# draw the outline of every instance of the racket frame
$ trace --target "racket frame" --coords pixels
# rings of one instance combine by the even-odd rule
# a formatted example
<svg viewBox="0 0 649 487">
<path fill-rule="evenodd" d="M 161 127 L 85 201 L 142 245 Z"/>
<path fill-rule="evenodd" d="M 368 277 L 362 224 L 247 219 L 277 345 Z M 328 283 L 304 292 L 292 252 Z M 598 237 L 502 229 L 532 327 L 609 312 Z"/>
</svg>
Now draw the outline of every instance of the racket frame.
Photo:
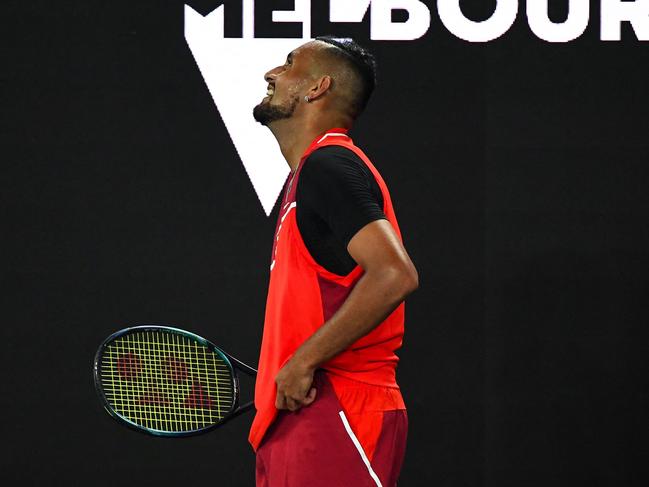
<svg viewBox="0 0 649 487">
<path fill-rule="evenodd" d="M 108 336 L 99 346 L 93 361 L 93 374 L 95 389 L 100 399 L 103 408 L 117 421 L 139 432 L 159 437 L 185 437 L 194 436 L 209 432 L 235 417 L 251 409 L 255 401 L 250 401 L 239 407 L 239 395 L 240 391 L 239 378 L 235 368 L 251 377 L 256 377 L 257 370 L 247 365 L 221 349 L 208 340 L 191 332 L 178 328 L 166 325 L 144 324 L 121 329 Z M 221 357 L 228 367 L 232 378 L 233 400 L 229 411 L 217 422 L 205 427 L 194 430 L 175 432 L 160 430 L 139 425 L 118 413 L 110 404 L 103 389 L 100 375 L 101 359 L 107 346 L 118 338 L 125 335 L 145 331 L 154 331 L 175 333 L 196 341 Z"/>
</svg>

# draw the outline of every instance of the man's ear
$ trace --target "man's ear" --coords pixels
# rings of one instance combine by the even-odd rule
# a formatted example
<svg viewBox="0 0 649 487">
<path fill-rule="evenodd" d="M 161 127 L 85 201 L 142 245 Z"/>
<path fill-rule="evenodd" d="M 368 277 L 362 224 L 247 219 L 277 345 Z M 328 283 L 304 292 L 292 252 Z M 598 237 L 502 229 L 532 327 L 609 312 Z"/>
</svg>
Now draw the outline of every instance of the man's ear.
<svg viewBox="0 0 649 487">
<path fill-rule="evenodd" d="M 333 81 L 329 75 L 325 75 L 317 79 L 315 84 L 312 86 L 307 95 L 310 101 L 314 101 L 324 95 L 327 91 L 331 89 Z"/>
</svg>

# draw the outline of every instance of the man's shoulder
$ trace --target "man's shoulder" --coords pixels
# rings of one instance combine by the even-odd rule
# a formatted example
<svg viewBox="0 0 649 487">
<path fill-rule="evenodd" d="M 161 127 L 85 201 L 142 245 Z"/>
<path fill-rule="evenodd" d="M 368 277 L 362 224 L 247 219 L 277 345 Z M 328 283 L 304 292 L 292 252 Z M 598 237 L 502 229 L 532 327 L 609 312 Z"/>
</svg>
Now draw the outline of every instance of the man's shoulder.
<svg viewBox="0 0 649 487">
<path fill-rule="evenodd" d="M 345 146 L 337 145 L 328 145 L 315 149 L 306 159 L 299 178 L 310 179 L 315 177 L 338 178 L 344 177 L 350 173 L 367 176 L 367 167 L 360 157 L 351 149 Z"/>
<path fill-rule="evenodd" d="M 350 148 L 346 146 L 334 144 L 331 144 L 316 148 L 306 159 L 311 163 L 316 160 L 320 164 L 332 164 L 339 161 L 348 162 L 346 161 L 351 161 L 355 163 L 362 163 L 361 158 Z"/>
</svg>

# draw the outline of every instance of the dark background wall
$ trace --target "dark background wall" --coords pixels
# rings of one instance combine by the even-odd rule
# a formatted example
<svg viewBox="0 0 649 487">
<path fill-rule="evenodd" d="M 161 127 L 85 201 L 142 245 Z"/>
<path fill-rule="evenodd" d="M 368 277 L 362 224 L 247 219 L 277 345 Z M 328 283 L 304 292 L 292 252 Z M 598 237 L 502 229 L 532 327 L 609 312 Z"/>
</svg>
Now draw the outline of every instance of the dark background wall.
<svg viewBox="0 0 649 487">
<path fill-rule="evenodd" d="M 599 41 L 599 2 L 592 2 L 590 26 L 582 37 L 566 45 L 548 44 L 532 36 L 522 9 L 511 31 L 492 43 L 477 45 L 456 39 L 442 25 L 431 1 L 432 24 L 427 36 L 412 42 L 369 42 L 367 24 L 344 28 L 375 51 L 381 65 L 380 88 L 352 135 L 380 168 L 391 189 L 407 247 L 420 272 L 421 287 L 408 301 L 407 334 L 398 375 L 409 409 L 411 429 L 401 486 L 625 486 L 646 485 L 647 340 L 649 278 L 648 107 L 649 47 L 625 24 L 621 43 Z M 255 459 L 245 439 L 252 415 L 244 416 L 209 435 L 181 440 L 157 440 L 120 427 L 101 410 L 92 386 L 91 363 L 97 344 L 112 331 L 136 323 L 172 323 L 207 337 L 246 362 L 256 365 L 275 212 L 266 218 L 183 38 L 183 2 L 113 0 L 109 2 L 4 2 L 2 6 L 2 150 L 1 179 L 2 244 L 3 480 L 13 485 L 253 485 Z M 464 12 L 474 20 L 487 19 L 496 3 L 463 1 Z M 565 2 L 551 2 L 553 20 L 566 18 Z M 205 13 L 219 2 L 192 2 Z M 292 2 L 272 2 L 276 8 L 291 8 Z"/>
</svg>

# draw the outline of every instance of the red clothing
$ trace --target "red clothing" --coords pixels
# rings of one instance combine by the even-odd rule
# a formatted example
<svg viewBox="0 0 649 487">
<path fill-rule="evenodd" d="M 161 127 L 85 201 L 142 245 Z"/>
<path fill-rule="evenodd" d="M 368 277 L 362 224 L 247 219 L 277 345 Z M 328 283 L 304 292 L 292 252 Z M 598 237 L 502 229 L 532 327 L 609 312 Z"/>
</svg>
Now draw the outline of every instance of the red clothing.
<svg viewBox="0 0 649 487">
<path fill-rule="evenodd" d="M 317 400 L 312 404 L 294 413 L 281 411 L 269 429 L 256 454 L 256 487 L 326 487 L 343 486 L 366 487 L 395 487 L 399 476 L 405 451 L 407 432 L 407 415 L 405 410 L 396 410 L 381 412 L 377 427 L 377 444 L 373 458 L 368 458 L 350 426 L 349 416 L 344 412 L 325 373 L 318 371 L 313 380 L 318 392 Z"/>
<path fill-rule="evenodd" d="M 248 438 L 255 451 L 278 413 L 275 407 L 276 390 L 275 376 L 301 344 L 306 340 L 337 311 L 362 275 L 363 269 L 358 265 L 346 276 L 337 275 L 320 266 L 312 257 L 305 246 L 296 223 L 295 197 L 300 171 L 308 155 L 318 148 L 327 145 L 340 145 L 354 151 L 372 172 L 382 192 L 386 217 L 400 239 L 400 233 L 388 190 L 380 175 L 364 153 L 354 145 L 344 129 L 332 129 L 316 139 L 305 152 L 294 174 L 287 182 L 279 214 L 273 246 L 270 279 L 263 335 L 255 393 L 256 414 Z M 363 421 L 361 411 L 381 411 L 404 408 L 395 377 L 395 371 L 398 358 L 394 352 L 401 346 L 404 329 L 404 307 L 403 302 L 376 328 L 353 344 L 349 348 L 321 366 L 326 371 L 343 408 L 350 416 L 350 423 L 371 458 L 376 440 L 371 420 Z"/>
</svg>

